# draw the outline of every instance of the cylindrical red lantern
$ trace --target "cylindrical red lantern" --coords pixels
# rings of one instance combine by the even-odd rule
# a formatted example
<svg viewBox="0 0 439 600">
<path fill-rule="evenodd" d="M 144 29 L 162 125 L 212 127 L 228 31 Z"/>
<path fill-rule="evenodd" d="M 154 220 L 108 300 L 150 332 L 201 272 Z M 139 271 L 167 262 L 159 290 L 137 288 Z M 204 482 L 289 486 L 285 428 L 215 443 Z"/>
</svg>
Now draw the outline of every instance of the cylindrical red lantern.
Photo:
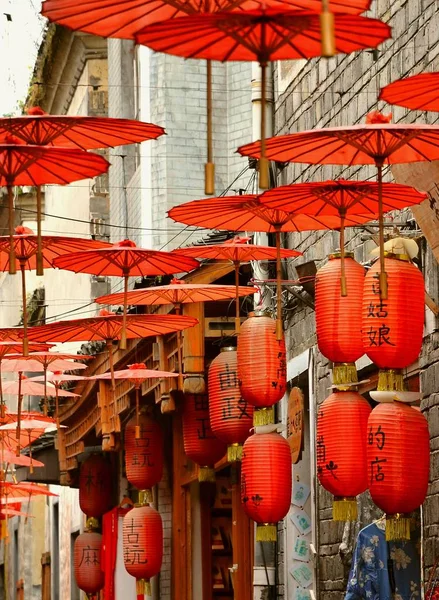
<svg viewBox="0 0 439 600">
<path fill-rule="evenodd" d="M 340 253 L 329 255 L 329 261 L 317 272 L 315 282 L 315 309 L 317 341 L 321 353 L 328 359 L 334 363 L 333 374 L 334 384 L 357 382 L 355 363 L 364 353 L 361 330 L 361 325 L 365 271 L 364 267 L 354 260 L 352 254 L 346 254 L 345 259 L 346 296 L 341 294 L 341 262 Z"/>
<path fill-rule="evenodd" d="M 215 474 L 213 468 L 214 464 L 220 460 L 226 452 L 227 447 L 224 443 L 214 436 L 211 428 L 209 416 L 208 396 L 204 394 L 197 395 L 191 394 L 185 394 L 184 401 L 184 407 L 182 417 L 184 448 L 185 454 L 194 462 L 200 466 L 199 477 L 200 481 L 215 481 Z"/>
<path fill-rule="evenodd" d="M 364 349 L 369 358 L 381 369 L 378 390 L 403 390 L 403 381 L 402 374 L 394 371 L 406 368 L 418 358 L 422 345 L 424 317 L 424 281 L 421 272 L 407 259 L 401 255 L 384 258 L 388 281 L 388 296 L 385 301 L 380 298 L 378 277 L 380 269 L 378 260 L 367 273 L 364 285 L 362 331 Z"/>
<path fill-rule="evenodd" d="M 76 582 L 79 588 L 85 592 L 90 599 L 95 598 L 98 593 L 104 586 L 104 572 L 102 568 L 101 551 L 102 553 L 102 535 L 98 533 L 89 531 L 81 534 L 76 538 L 74 545 L 74 554 L 73 558 L 74 566 L 74 574 Z"/>
<path fill-rule="evenodd" d="M 163 435 L 161 427 L 154 419 L 149 416 L 144 414 L 140 414 L 139 417 L 138 431 L 137 428 L 137 417 L 132 418 L 127 424 L 125 430 L 125 464 L 127 480 L 138 489 L 144 491 L 148 491 L 146 498 L 148 501 L 152 501 L 151 493 L 149 490 L 161 481 L 163 474 Z M 135 437 L 137 432 L 140 437 Z"/>
<path fill-rule="evenodd" d="M 82 463 L 80 468 L 79 483 L 79 502 L 81 510 L 89 517 L 99 518 L 112 508 L 112 481 L 113 481 L 110 461 L 100 454 L 93 454 Z"/>
<path fill-rule="evenodd" d="M 430 453 L 428 423 L 422 413 L 401 402 L 381 403 L 371 412 L 368 422 L 368 434 L 367 453 L 369 488 L 374 503 L 386 513 L 386 538 L 390 540 L 397 539 L 410 539 L 410 523 L 405 514 L 417 509 L 424 501 L 427 491 L 429 476 Z"/>
<path fill-rule="evenodd" d="M 322 486 L 334 496 L 333 509 L 333 520 L 357 520 L 357 509 L 356 496 L 365 491 L 368 487 L 367 458 L 367 430 L 368 420 L 371 410 L 369 403 L 359 393 L 352 391 L 336 391 L 321 403 L 318 413 L 316 439 L 316 452 L 318 477 Z"/>
<path fill-rule="evenodd" d="M 228 444 L 227 454 L 229 462 L 240 460 L 242 455 L 242 444 L 247 438 L 253 425 L 253 406 L 243 399 L 240 390 L 237 369 L 237 352 L 235 347 L 226 347 L 221 349 L 221 353 L 211 362 L 208 374 L 209 411 L 211 428 L 215 436 L 222 441 Z"/>
<path fill-rule="evenodd" d="M 135 507 L 127 513 L 123 521 L 123 548 L 124 564 L 128 573 L 136 578 L 137 594 L 151 594 L 149 580 L 160 572 L 163 555 L 163 528 L 161 516 L 154 508 L 148 505 Z"/>
<path fill-rule="evenodd" d="M 286 439 L 277 433 L 254 434 L 245 441 L 243 448 L 241 478 L 241 498 L 246 514 L 258 524 L 256 535 L 256 541 L 275 541 L 277 528 L 276 523 L 286 516 L 290 508 L 292 488 L 292 467 L 290 447 Z"/>
<path fill-rule="evenodd" d="M 274 411 L 272 407 L 283 397 L 286 389 L 286 351 L 284 338 L 277 340 L 276 331 L 276 321 L 264 313 L 251 313 L 249 317 L 242 325 L 238 339 L 237 355 L 238 363 L 238 375 L 242 397 L 248 402 L 255 407 L 254 418 L 254 424 L 258 426 L 274 422 Z"/>
</svg>

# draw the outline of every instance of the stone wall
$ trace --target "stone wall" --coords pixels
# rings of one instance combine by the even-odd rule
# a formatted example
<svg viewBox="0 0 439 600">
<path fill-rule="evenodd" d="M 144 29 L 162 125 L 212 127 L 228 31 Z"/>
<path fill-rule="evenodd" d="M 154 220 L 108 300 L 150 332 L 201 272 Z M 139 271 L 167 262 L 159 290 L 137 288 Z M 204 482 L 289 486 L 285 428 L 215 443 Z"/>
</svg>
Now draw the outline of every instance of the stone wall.
<svg viewBox="0 0 439 600">
<path fill-rule="evenodd" d="M 367 113 L 378 108 L 393 114 L 393 121 L 435 123 L 438 114 L 411 112 L 395 107 L 389 108 L 376 100 L 380 88 L 398 78 L 424 71 L 438 70 L 439 45 L 437 41 L 439 14 L 435 3 L 427 0 L 399 1 L 378 0 L 374 5 L 373 15 L 382 18 L 392 26 L 393 38 L 381 46 L 377 55 L 368 51 L 335 58 L 277 64 L 275 70 L 275 83 L 277 90 L 275 105 L 275 134 L 281 134 L 315 128 L 363 123 Z M 438 551 L 436 539 L 439 525 L 437 502 L 439 467 L 439 373 L 439 340 L 436 320 L 428 313 L 426 339 L 421 361 L 421 389 L 424 395 L 422 409 L 430 422 L 432 460 L 430 488 L 424 511 L 425 567 L 431 566 Z M 317 565 L 319 588 L 316 596 L 323 600 L 341 600 L 344 595 L 352 545 L 358 532 L 358 524 L 351 529 L 330 521 L 330 497 L 320 486 L 317 501 L 318 536 L 320 543 Z M 323 180 L 338 177 L 361 179 L 374 177 L 374 168 L 366 167 L 349 168 L 344 166 L 326 167 L 291 164 L 278 173 L 278 184 Z M 288 358 L 296 356 L 315 343 L 315 324 L 313 310 L 295 300 L 286 324 L 287 334 Z M 293 264 L 299 264 L 314 260 L 318 269 L 323 264 L 328 253 L 339 247 L 338 233 L 307 233 L 288 235 L 287 245 L 305 253 Z M 356 260 L 363 262 L 369 260 L 369 252 L 375 243 L 364 239 L 364 231 L 356 228 L 347 235 L 347 249 L 354 252 Z M 330 373 L 328 362 L 318 353 L 316 376 L 317 381 L 316 400 L 320 404 L 329 393 Z M 437 303 L 437 265 L 429 249 L 422 257 L 427 289 Z M 365 496 L 360 503 L 360 525 L 369 522 L 373 515 L 370 501 Z M 287 270 L 290 280 L 298 277 L 295 268 L 290 264 Z M 392 180 L 391 173 L 387 170 L 386 179 Z M 400 222 L 408 215 L 398 216 Z"/>
</svg>

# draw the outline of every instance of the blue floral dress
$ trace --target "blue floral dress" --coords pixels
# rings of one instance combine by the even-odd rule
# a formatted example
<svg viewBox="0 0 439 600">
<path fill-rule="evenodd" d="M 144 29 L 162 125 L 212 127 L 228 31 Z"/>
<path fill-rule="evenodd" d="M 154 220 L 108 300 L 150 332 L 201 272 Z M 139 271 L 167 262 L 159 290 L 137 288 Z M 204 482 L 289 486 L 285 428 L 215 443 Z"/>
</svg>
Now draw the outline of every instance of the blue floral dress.
<svg viewBox="0 0 439 600">
<path fill-rule="evenodd" d="M 384 521 L 368 525 L 359 533 L 346 593 L 345 600 L 358 600 L 362 599 L 379 600 L 420 600 L 420 561 L 419 548 L 413 541 L 401 542 L 386 542 L 384 527 Z M 392 560 L 395 585 L 395 594 L 392 593 L 387 565 L 389 552 Z"/>
</svg>

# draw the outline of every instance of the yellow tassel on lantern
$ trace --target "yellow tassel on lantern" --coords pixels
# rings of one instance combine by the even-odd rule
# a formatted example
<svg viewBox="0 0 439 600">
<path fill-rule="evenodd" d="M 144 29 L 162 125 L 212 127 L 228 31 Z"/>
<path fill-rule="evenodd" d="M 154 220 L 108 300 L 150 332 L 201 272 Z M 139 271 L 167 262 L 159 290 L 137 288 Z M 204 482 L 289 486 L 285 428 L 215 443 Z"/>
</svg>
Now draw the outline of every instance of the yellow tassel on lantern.
<svg viewBox="0 0 439 600">
<path fill-rule="evenodd" d="M 272 424 L 274 423 L 274 406 L 267 408 L 255 409 L 253 417 L 253 423 L 255 427 Z"/>
<path fill-rule="evenodd" d="M 0 539 L 2 540 L 7 538 L 8 537 L 7 520 L 8 519 L 2 519 L 1 522 L 0 535 Z"/>
<path fill-rule="evenodd" d="M 97 518 L 93 517 L 89 517 L 86 521 L 85 530 L 88 532 L 97 531 L 99 528 L 99 521 Z"/>
<path fill-rule="evenodd" d="M 270 524 L 258 524 L 256 531 L 256 541 L 265 542 L 276 542 L 277 538 L 277 528 L 276 524 Z"/>
<path fill-rule="evenodd" d="M 404 391 L 404 384 L 403 375 L 402 371 L 394 369 L 382 369 L 379 371 L 377 389 L 379 391 Z"/>
<path fill-rule="evenodd" d="M 357 502 L 355 498 L 348 497 L 338 498 L 334 498 L 333 505 L 333 521 L 356 521 L 358 517 L 358 509 Z"/>
<path fill-rule="evenodd" d="M 242 457 L 242 444 L 236 443 L 234 444 L 228 445 L 227 452 L 227 458 L 228 462 L 234 462 L 241 461 Z"/>
<path fill-rule="evenodd" d="M 199 468 L 198 481 L 203 482 L 215 482 L 215 471 L 213 468 L 204 466 Z"/>
<path fill-rule="evenodd" d="M 151 596 L 151 585 L 149 580 L 141 579 L 137 579 L 136 582 L 136 594 L 138 595 L 142 595 Z"/>
<path fill-rule="evenodd" d="M 386 515 L 386 541 L 410 540 L 410 529 L 411 519 L 407 517 L 402 514 L 397 514 L 393 515 Z"/>
<path fill-rule="evenodd" d="M 333 384 L 336 385 L 358 383 L 358 377 L 356 368 L 354 363 L 334 363 L 333 370 Z"/>
<path fill-rule="evenodd" d="M 145 490 L 139 490 L 138 495 L 138 505 L 140 506 L 144 506 L 152 503 L 153 501 L 153 496 L 152 491 L 151 489 L 147 489 Z"/>
</svg>

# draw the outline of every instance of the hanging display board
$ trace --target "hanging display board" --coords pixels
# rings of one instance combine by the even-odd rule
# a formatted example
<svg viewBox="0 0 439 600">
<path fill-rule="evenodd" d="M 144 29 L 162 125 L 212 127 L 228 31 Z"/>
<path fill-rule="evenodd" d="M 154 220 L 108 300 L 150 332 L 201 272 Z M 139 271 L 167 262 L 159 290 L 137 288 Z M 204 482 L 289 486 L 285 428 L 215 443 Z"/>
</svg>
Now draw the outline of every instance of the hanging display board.
<svg viewBox="0 0 439 600">
<path fill-rule="evenodd" d="M 298 387 L 293 387 L 289 395 L 288 402 L 287 427 L 287 439 L 289 443 L 291 451 L 292 464 L 296 464 L 299 460 L 302 448 L 303 438 L 303 424 L 304 396 L 302 390 Z"/>
</svg>

